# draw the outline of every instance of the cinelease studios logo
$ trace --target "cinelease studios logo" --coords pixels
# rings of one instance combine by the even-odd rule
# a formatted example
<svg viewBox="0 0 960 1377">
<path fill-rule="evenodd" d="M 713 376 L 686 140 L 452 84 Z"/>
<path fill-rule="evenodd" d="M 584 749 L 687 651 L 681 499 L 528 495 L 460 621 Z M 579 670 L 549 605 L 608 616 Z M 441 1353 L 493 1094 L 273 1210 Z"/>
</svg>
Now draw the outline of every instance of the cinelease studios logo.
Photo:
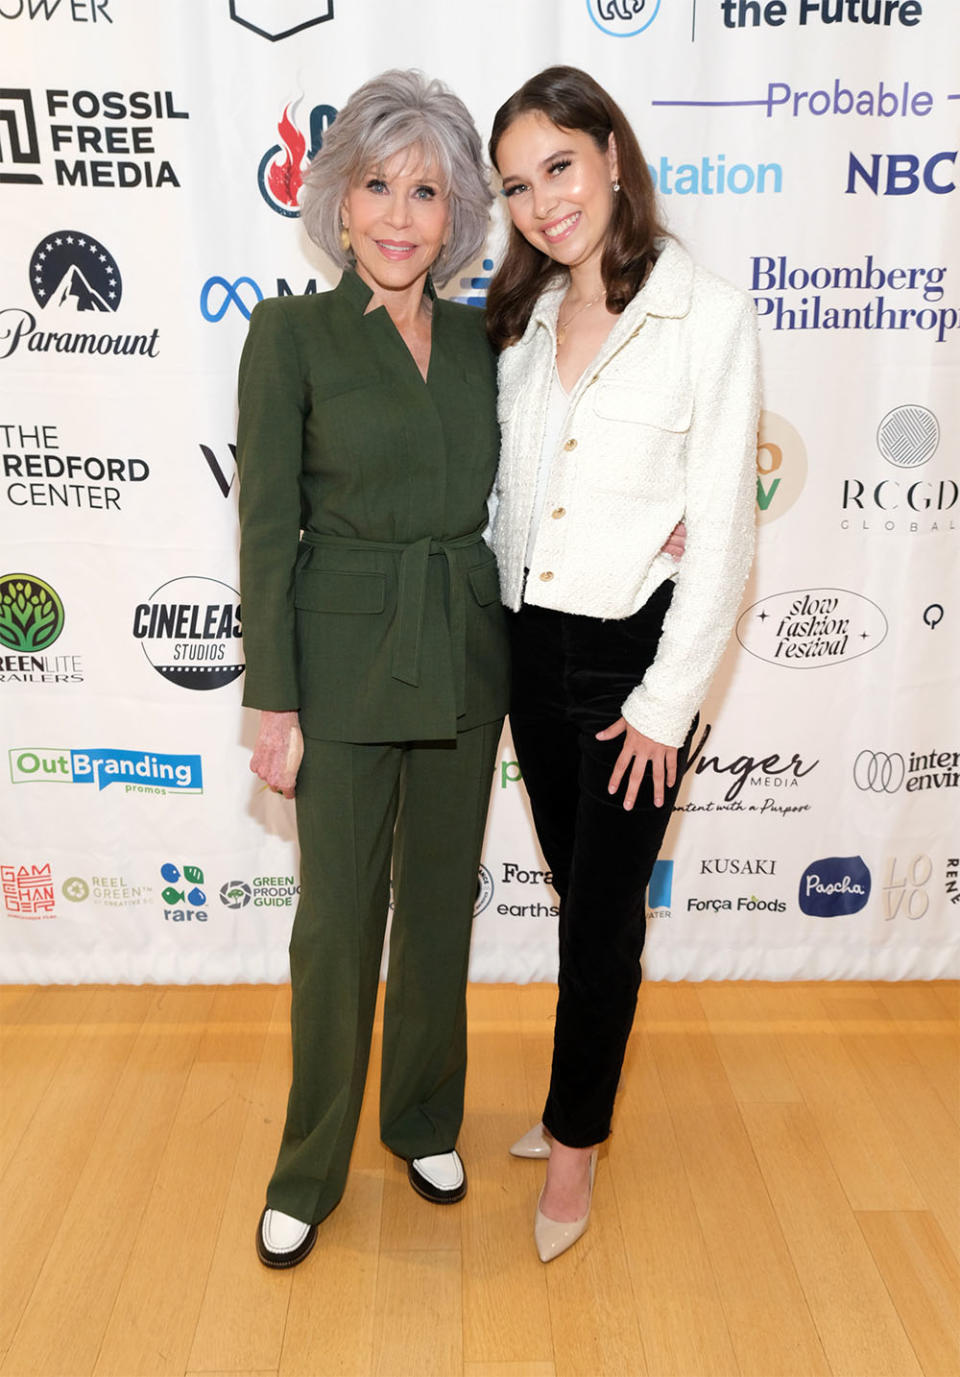
<svg viewBox="0 0 960 1377">
<path fill-rule="evenodd" d="M 100 318 L 112 316 L 120 306 L 124 286 L 117 261 L 102 240 L 85 232 L 64 229 L 52 232 L 39 242 L 32 253 L 29 266 L 29 283 L 35 302 L 43 313 L 43 328 L 38 328 L 37 318 L 30 310 L 15 306 L 0 308 L 0 359 L 10 358 L 22 346 L 30 353 L 78 355 L 157 357 L 158 328 L 147 334 L 112 334 L 101 329 Z"/>
<path fill-rule="evenodd" d="M 229 585 L 215 579 L 199 576 L 184 576 L 166 582 L 135 608 L 131 633 L 139 642 L 146 658 L 161 677 L 181 688 L 208 690 L 219 688 L 237 679 L 245 669 L 242 650 L 239 593 Z"/>
<path fill-rule="evenodd" d="M 318 104 L 311 110 L 308 123 L 309 140 L 299 127 L 297 121 L 300 100 L 287 104 L 277 125 L 277 133 L 281 141 L 268 148 L 261 159 L 257 176 L 260 193 L 267 205 L 278 214 L 288 217 L 297 217 L 300 213 L 298 199 L 306 167 L 322 146 L 324 134 L 336 118 L 337 110 L 330 105 Z"/>
</svg>

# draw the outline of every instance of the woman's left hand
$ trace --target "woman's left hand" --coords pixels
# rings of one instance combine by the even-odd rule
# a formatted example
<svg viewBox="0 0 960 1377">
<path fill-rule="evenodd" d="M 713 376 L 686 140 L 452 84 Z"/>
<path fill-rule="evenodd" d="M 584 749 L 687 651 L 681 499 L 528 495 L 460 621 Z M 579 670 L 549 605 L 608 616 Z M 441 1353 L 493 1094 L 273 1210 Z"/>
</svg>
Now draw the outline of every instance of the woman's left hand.
<svg viewBox="0 0 960 1377">
<path fill-rule="evenodd" d="M 683 556 L 685 549 L 687 532 L 685 523 L 682 519 L 675 527 L 662 547 L 660 552 L 668 555 L 679 561 Z"/>
<path fill-rule="evenodd" d="M 622 806 L 628 811 L 633 808 L 648 762 L 651 770 L 655 807 L 662 807 L 664 799 L 664 785 L 671 788 L 676 780 L 677 749 L 663 745 L 646 736 L 630 725 L 621 717 L 608 728 L 595 734 L 597 740 L 610 740 L 625 733 L 625 740 L 609 781 L 608 792 L 614 795 L 618 790 L 624 775 L 629 769 L 630 775 Z"/>
</svg>

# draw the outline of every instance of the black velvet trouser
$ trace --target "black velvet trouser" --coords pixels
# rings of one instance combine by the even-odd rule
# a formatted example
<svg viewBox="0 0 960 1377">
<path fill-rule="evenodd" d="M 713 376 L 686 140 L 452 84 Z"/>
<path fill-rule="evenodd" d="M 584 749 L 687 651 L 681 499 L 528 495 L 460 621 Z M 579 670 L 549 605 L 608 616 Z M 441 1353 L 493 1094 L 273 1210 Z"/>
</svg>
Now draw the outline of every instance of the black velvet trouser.
<svg viewBox="0 0 960 1377">
<path fill-rule="evenodd" d="M 646 926 L 645 893 L 678 790 L 666 788 L 664 805 L 655 808 L 649 765 L 632 811 L 622 808 L 627 776 L 615 796 L 608 793 L 608 782 L 625 737 L 598 742 L 594 735 L 621 717 L 621 705 L 653 660 L 674 587 L 668 580 L 629 619 L 606 621 L 525 605 L 509 618 L 512 658 L 511 729 L 538 836 L 559 897 L 559 983 L 551 1082 L 542 1122 L 559 1142 L 574 1147 L 592 1146 L 608 1137 L 616 1090 L 636 1007 Z M 677 757 L 679 781 L 694 727 Z"/>
</svg>

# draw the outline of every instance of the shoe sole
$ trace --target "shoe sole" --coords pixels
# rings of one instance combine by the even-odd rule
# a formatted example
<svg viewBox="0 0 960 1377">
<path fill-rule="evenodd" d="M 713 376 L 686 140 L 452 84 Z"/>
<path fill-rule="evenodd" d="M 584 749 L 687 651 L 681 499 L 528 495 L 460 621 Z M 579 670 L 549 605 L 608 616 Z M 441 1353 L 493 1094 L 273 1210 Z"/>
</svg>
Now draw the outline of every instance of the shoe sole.
<svg viewBox="0 0 960 1377">
<path fill-rule="evenodd" d="M 408 1180 L 415 1191 L 423 1198 L 429 1201 L 440 1205 L 457 1203 L 463 1199 L 467 1192 L 467 1183 L 465 1179 L 460 1187 L 448 1192 L 435 1191 L 421 1186 L 408 1162 Z"/>
</svg>

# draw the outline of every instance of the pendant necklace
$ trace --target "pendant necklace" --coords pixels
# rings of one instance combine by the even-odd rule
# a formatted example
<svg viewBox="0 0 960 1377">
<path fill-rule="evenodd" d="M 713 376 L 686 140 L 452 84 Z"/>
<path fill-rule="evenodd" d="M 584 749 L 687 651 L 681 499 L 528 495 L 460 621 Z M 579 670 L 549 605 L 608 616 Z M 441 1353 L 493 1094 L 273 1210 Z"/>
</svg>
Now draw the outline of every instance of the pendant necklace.
<svg viewBox="0 0 960 1377">
<path fill-rule="evenodd" d="M 568 328 L 573 319 L 583 311 L 598 303 L 605 294 L 605 289 L 591 300 L 585 303 L 572 312 L 565 322 L 561 324 L 558 311 L 557 327 L 556 336 L 558 345 L 562 344 L 565 340 Z"/>
</svg>

